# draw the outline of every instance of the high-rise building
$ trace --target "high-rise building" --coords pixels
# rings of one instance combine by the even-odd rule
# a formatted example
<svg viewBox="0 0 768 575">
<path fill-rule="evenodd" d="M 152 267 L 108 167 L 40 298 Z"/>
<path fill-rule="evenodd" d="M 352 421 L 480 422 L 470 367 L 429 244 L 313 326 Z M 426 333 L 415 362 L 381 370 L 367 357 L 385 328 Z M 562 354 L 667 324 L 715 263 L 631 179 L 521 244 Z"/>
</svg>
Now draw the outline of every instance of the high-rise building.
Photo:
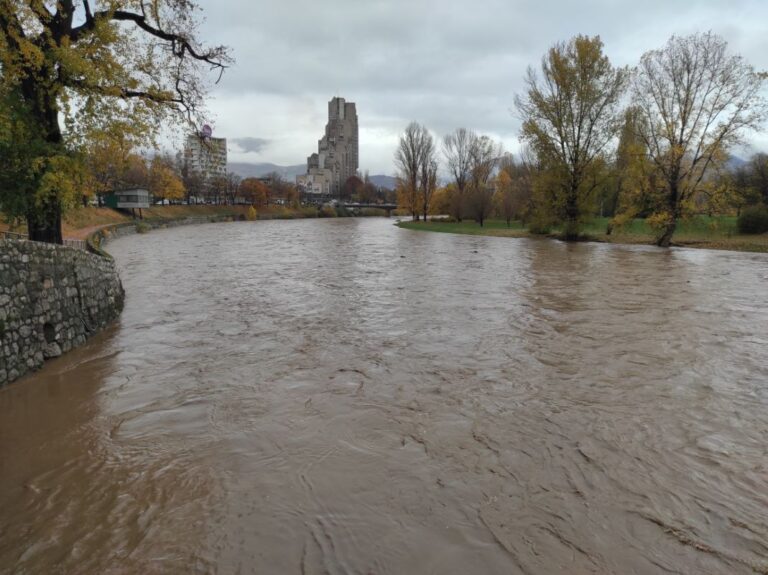
<svg viewBox="0 0 768 575">
<path fill-rule="evenodd" d="M 227 151 L 226 138 L 212 138 L 210 127 L 204 126 L 202 131 L 189 134 L 186 139 L 184 150 L 184 162 L 189 170 L 198 174 L 203 181 L 209 181 L 218 177 L 226 177 L 227 167 Z"/>
<path fill-rule="evenodd" d="M 328 120 L 324 135 L 318 142 L 318 151 L 307 158 L 307 174 L 296 179 L 309 192 L 336 196 L 348 178 L 356 174 L 359 167 L 358 121 L 355 103 L 347 102 L 342 98 L 335 97 L 328 103 Z"/>
</svg>

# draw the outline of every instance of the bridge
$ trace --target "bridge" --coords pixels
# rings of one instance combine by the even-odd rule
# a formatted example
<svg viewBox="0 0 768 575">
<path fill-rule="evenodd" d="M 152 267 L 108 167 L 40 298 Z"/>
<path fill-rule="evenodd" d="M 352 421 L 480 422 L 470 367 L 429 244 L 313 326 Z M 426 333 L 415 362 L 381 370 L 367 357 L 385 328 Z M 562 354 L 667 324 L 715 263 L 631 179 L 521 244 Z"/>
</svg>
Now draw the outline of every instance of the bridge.
<svg viewBox="0 0 768 575">
<path fill-rule="evenodd" d="M 383 210 L 387 212 L 387 217 L 391 217 L 391 212 L 397 209 L 397 204 L 384 204 L 362 203 L 340 203 L 338 207 L 349 209 L 378 209 Z"/>
</svg>

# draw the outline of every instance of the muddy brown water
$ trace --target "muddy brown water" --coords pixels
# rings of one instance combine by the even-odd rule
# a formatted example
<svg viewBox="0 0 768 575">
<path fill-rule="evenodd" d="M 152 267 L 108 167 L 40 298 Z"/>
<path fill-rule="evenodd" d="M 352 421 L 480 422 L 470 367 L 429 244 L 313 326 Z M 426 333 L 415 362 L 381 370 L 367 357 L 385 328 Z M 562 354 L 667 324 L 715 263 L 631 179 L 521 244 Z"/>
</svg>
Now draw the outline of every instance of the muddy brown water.
<svg viewBox="0 0 768 575">
<path fill-rule="evenodd" d="M 768 573 L 768 257 L 762 255 L 430 234 L 401 230 L 384 218 L 203 225 L 124 238 L 111 243 L 128 294 L 125 312 L 117 325 L 35 374 L 0 390 L 0 573 L 327 573 L 331 574 Z"/>
</svg>

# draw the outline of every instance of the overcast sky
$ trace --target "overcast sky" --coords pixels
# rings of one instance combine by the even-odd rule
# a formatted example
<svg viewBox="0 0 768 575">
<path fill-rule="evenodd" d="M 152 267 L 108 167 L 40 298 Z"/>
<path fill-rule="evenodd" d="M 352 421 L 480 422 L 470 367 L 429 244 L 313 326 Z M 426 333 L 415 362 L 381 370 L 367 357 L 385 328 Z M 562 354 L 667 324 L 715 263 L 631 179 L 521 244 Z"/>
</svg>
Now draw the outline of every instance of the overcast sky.
<svg viewBox="0 0 768 575">
<path fill-rule="evenodd" d="M 722 36 L 757 69 L 768 70 L 768 0 L 471 0 L 200 0 L 205 18 L 199 34 L 206 42 L 229 44 L 237 61 L 214 89 L 208 106 L 215 136 L 228 138 L 230 161 L 271 162 L 283 165 L 302 163 L 316 148 L 325 126 L 328 100 L 336 94 L 357 104 L 360 133 L 360 168 L 375 174 L 394 174 L 392 159 L 399 132 L 412 120 L 423 123 L 439 137 L 461 125 L 491 135 L 513 153 L 518 147 L 519 121 L 513 109 L 514 95 L 522 90 L 522 81 L 527 65 L 538 65 L 544 52 L 554 43 L 579 34 L 600 35 L 611 60 L 616 65 L 634 65 L 646 50 L 661 47 L 671 35 L 711 30 Z M 768 135 L 752 136 L 753 147 L 768 150 Z"/>
</svg>

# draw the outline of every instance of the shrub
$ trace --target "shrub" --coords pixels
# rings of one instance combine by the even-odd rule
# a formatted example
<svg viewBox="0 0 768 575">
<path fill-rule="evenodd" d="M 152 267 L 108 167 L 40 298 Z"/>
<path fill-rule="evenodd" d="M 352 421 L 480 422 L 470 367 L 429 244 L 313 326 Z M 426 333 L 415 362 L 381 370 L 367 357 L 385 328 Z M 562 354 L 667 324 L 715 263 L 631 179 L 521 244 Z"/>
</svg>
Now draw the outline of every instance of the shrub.
<svg viewBox="0 0 768 575">
<path fill-rule="evenodd" d="M 757 205 L 745 208 L 740 215 L 737 222 L 739 232 L 743 234 L 759 234 L 768 232 L 768 208 L 764 205 Z"/>
<path fill-rule="evenodd" d="M 326 204 L 321 207 L 319 214 L 319 217 L 337 217 L 337 211 L 332 205 Z"/>
<path fill-rule="evenodd" d="M 151 226 L 149 224 L 142 222 L 140 222 L 136 224 L 136 232 L 140 234 L 143 234 L 148 232 L 151 230 Z"/>
<path fill-rule="evenodd" d="M 257 216 L 257 212 L 254 206 L 250 206 L 247 212 L 246 217 L 248 221 L 252 221 L 256 220 Z"/>
<path fill-rule="evenodd" d="M 528 224 L 528 229 L 529 233 L 536 235 L 545 235 L 551 233 L 551 224 L 547 221 L 541 218 L 535 217 Z"/>
</svg>

